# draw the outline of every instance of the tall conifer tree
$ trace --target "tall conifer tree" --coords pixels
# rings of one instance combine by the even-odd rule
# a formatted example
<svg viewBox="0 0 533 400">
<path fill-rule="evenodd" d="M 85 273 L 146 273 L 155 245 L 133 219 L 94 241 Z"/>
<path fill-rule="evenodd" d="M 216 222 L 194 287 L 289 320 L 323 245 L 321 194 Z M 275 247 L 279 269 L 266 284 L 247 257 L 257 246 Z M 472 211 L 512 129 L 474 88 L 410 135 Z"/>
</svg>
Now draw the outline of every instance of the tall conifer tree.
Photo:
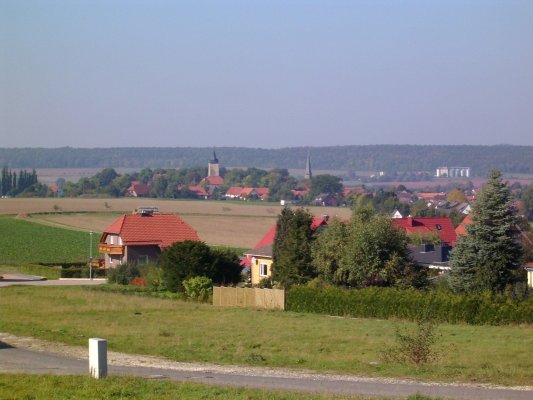
<svg viewBox="0 0 533 400">
<path fill-rule="evenodd" d="M 311 228 L 312 218 L 311 214 L 307 211 L 302 209 L 298 209 L 294 211 L 288 208 L 284 208 L 278 218 L 276 228 L 276 234 L 273 245 L 273 254 L 272 279 L 286 289 L 292 285 L 305 283 L 316 276 L 311 263 L 311 244 L 313 233 Z"/>
<path fill-rule="evenodd" d="M 493 171 L 489 174 L 489 178 L 473 208 L 473 221 L 467 228 L 467 235 L 460 237 L 455 248 L 452 253 L 451 261 L 450 284 L 455 291 L 461 292 L 489 290 L 502 292 L 507 285 L 515 282 L 517 276 L 516 272 L 520 265 L 521 248 L 518 240 L 516 227 L 517 219 L 510 190 L 503 181 L 500 171 Z"/>
</svg>

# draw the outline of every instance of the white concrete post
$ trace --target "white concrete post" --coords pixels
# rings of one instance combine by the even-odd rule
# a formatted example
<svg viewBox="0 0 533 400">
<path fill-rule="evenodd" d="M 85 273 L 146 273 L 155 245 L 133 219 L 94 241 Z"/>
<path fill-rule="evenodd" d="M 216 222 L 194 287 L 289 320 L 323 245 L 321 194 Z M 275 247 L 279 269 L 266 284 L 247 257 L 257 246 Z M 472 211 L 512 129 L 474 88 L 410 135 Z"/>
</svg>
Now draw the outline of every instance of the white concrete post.
<svg viewBox="0 0 533 400">
<path fill-rule="evenodd" d="M 107 342 L 105 339 L 95 338 L 89 338 L 89 366 L 90 374 L 93 378 L 98 379 L 107 377 Z"/>
</svg>

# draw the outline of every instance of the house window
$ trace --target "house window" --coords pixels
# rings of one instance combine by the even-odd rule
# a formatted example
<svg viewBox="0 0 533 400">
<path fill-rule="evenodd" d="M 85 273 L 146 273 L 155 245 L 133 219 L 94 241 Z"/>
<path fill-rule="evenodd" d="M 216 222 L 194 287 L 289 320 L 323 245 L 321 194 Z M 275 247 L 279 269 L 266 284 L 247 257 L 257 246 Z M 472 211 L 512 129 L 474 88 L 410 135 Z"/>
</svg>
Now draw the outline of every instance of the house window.
<svg viewBox="0 0 533 400">
<path fill-rule="evenodd" d="M 137 261 L 138 265 L 147 265 L 149 261 L 149 259 L 148 255 L 143 255 L 139 256 Z"/>
<path fill-rule="evenodd" d="M 268 276 L 268 265 L 264 263 L 262 263 L 260 264 L 259 275 L 262 276 Z"/>
</svg>

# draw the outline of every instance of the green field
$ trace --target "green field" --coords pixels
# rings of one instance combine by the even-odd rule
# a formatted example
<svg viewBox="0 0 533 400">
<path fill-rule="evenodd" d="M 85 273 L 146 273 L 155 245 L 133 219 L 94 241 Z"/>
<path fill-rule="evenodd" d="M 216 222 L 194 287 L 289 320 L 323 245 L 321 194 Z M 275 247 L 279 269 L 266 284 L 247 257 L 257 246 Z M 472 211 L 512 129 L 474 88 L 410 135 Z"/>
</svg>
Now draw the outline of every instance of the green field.
<svg viewBox="0 0 533 400">
<path fill-rule="evenodd" d="M 236 400 L 340 400 L 344 399 L 361 400 L 386 400 L 382 397 L 342 396 L 303 394 L 288 392 L 201 385 L 192 383 L 179 383 L 167 381 L 157 381 L 140 378 L 118 377 L 111 377 L 104 380 L 97 380 L 86 377 L 73 376 L 25 375 L 0 374 L 0 399 L 51 399 L 60 400 L 83 399 L 100 400 L 115 399 L 150 400 L 182 399 L 195 400 L 209 399 Z M 430 398 L 417 395 L 408 397 L 409 400 L 423 400 Z M 395 397 L 396 400 L 401 400 L 401 398 Z"/>
<path fill-rule="evenodd" d="M 0 264 L 41 263 L 87 262 L 89 257 L 90 237 L 89 232 L 84 232 L 47 226 L 15 218 L 11 216 L 1 216 L 0 221 L 0 260 Z M 93 252 L 93 257 L 98 256 L 98 247 L 99 233 L 95 233 L 92 238 Z"/>
<path fill-rule="evenodd" d="M 108 340 L 110 350 L 139 354 L 156 355 L 179 361 L 198 361 L 225 364 L 254 365 L 328 371 L 369 376 L 404 377 L 434 381 L 485 382 L 514 385 L 530 385 L 533 380 L 533 328 L 529 326 L 488 326 L 442 325 L 438 328 L 442 336 L 438 348 L 442 355 L 441 360 L 423 367 L 388 363 L 380 357 L 381 351 L 394 343 L 395 327 L 412 325 L 402 321 L 337 318 L 312 314 L 233 308 L 218 308 L 210 305 L 109 293 L 77 287 L 7 287 L 1 289 L 0 304 L 0 331 L 20 335 L 85 346 L 89 337 L 102 337 Z"/>
</svg>

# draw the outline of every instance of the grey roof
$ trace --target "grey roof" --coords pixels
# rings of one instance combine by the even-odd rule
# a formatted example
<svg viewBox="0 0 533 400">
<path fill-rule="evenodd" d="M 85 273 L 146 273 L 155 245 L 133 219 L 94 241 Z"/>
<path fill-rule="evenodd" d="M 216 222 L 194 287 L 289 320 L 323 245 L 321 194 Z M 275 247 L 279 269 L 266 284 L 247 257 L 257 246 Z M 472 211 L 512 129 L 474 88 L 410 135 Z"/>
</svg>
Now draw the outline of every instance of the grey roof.
<svg viewBox="0 0 533 400">
<path fill-rule="evenodd" d="M 253 256 L 273 257 L 273 251 L 272 253 L 273 244 L 269 244 L 255 249 L 248 250 L 245 254 Z"/>
</svg>

